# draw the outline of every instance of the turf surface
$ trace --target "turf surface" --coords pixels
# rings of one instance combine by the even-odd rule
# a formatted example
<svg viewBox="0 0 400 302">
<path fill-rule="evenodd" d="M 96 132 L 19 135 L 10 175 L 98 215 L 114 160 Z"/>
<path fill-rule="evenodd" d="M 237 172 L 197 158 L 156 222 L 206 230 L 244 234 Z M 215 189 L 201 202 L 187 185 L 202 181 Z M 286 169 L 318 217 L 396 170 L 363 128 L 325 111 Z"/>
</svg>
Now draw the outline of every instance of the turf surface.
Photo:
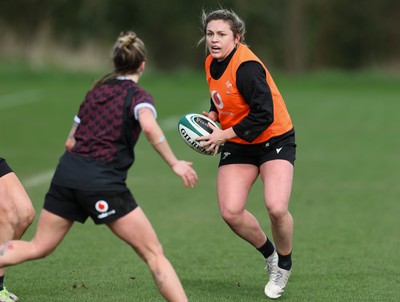
<svg viewBox="0 0 400 302">
<path fill-rule="evenodd" d="M 293 272 L 282 301 L 398 301 L 400 294 L 400 266 L 397 261 L 400 244 L 400 223 L 399 148 L 400 77 L 376 72 L 320 72 L 315 74 L 296 76 L 277 74 L 274 78 L 285 99 L 296 128 L 298 149 L 293 191 L 290 208 L 295 220 Z M 136 148 L 137 161 L 130 171 L 128 183 L 136 198 L 151 220 L 168 257 L 176 269 L 191 301 L 266 301 L 263 291 L 266 279 L 263 261 L 257 251 L 233 234 L 220 218 L 215 197 L 216 158 L 201 155 L 190 150 L 178 136 L 176 123 L 182 114 L 208 110 L 208 93 L 203 73 L 181 71 L 170 74 L 149 72 L 142 77 L 140 84 L 149 90 L 155 98 L 161 126 L 178 157 L 194 162 L 201 181 L 195 189 L 186 189 L 142 137 Z M 101 73 L 76 73 L 57 70 L 31 71 L 22 67 L 8 66 L 0 69 L 0 155 L 6 158 L 24 183 L 39 215 L 51 175 L 63 150 L 63 144 L 83 95 Z M 115 238 L 107 228 L 88 221 L 85 225 L 76 224 L 56 251 L 46 259 L 26 263 L 7 269 L 6 286 L 24 301 L 162 301 L 146 266 L 130 248 Z M 258 180 L 251 193 L 247 206 L 258 218 L 269 236 L 269 225 L 262 201 L 262 187 Z M 23 238 L 29 240 L 36 229 L 36 221 Z"/>
</svg>

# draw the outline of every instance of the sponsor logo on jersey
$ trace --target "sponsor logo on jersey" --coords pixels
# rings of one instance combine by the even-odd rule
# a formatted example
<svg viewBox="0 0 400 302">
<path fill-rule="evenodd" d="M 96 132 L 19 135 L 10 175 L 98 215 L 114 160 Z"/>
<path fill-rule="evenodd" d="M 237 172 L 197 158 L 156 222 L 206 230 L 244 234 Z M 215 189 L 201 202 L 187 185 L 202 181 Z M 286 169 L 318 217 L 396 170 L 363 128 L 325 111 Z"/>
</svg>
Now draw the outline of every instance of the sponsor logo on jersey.
<svg viewBox="0 0 400 302">
<path fill-rule="evenodd" d="M 219 92 L 215 90 L 211 92 L 211 98 L 213 101 L 216 107 L 220 109 L 224 107 L 224 106 L 221 95 L 218 93 Z"/>
</svg>

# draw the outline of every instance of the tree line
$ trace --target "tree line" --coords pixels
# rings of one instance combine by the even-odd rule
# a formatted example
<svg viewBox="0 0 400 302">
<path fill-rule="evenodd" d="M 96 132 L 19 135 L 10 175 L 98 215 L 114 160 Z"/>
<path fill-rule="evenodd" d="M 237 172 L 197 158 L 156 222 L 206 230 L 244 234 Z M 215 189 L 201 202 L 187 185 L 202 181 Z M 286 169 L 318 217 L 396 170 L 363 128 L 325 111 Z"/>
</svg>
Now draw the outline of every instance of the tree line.
<svg viewBox="0 0 400 302">
<path fill-rule="evenodd" d="M 367 0 L 359 1 L 337 0 L 221 0 L 217 2 L 209 0 L 140 1 L 128 0 L 12 0 L 14 1 L 0 1 L 0 56 L 22 53 L 27 56 L 31 55 L 29 50 L 43 42 L 47 49 L 56 46 L 74 50 L 78 53 L 85 46 L 90 45 L 98 49 L 109 49 L 120 31 L 133 29 L 143 39 L 148 49 L 149 58 L 154 66 L 161 69 L 184 68 L 202 68 L 205 48 L 196 44 L 202 36 L 200 17 L 202 9 L 211 10 L 221 7 L 234 10 L 245 21 L 247 30 L 245 41 L 264 61 L 281 69 L 293 72 L 324 68 L 338 68 L 353 69 L 398 64 L 400 60 L 400 0 Z M 6 51 L 11 44 L 15 44 L 14 51 Z M 41 54 L 46 55 L 46 49 Z"/>
</svg>

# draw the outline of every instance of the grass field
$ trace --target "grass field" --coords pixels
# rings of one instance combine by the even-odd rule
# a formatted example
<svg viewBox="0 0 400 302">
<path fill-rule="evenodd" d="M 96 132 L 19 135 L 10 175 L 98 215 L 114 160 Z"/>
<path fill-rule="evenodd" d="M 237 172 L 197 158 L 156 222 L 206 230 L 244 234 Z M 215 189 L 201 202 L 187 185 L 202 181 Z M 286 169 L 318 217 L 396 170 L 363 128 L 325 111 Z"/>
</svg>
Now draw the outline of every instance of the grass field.
<svg viewBox="0 0 400 302">
<path fill-rule="evenodd" d="M 321 72 L 316 74 L 297 76 L 277 74 L 274 78 L 285 99 L 296 128 L 298 149 L 291 208 L 295 221 L 293 273 L 282 301 L 400 301 L 400 266 L 397 261 L 400 250 L 400 173 L 399 148 L 400 77 L 376 72 L 355 73 Z M 155 96 L 161 124 L 171 145 L 178 157 L 193 161 L 201 180 L 195 189 L 186 189 L 156 154 L 142 137 L 136 148 L 137 161 L 130 171 L 128 183 L 137 200 L 151 220 L 168 257 L 175 266 L 191 302 L 266 301 L 263 291 L 266 280 L 263 260 L 256 250 L 235 236 L 221 220 L 217 207 L 215 189 L 217 159 L 198 154 L 188 149 L 176 132 L 176 122 L 181 115 L 188 112 L 200 112 L 208 107 L 206 82 L 202 73 L 178 72 L 172 74 L 162 73 L 146 73 L 140 83 Z M 0 66 L 0 155 L 6 158 L 20 177 L 33 201 L 38 215 L 53 171 L 62 152 L 64 142 L 84 93 L 102 73 L 80 74 L 62 71 L 33 72 L 21 67 Z M 88 221 L 85 225 L 76 224 L 57 250 L 46 259 L 26 263 L 7 269 L 6 285 L 24 301 L 32 302 L 43 301 L 163 301 L 155 287 L 145 264 L 124 244 L 114 237 L 107 228 Z M 259 181 L 252 190 L 247 206 L 259 219 L 266 232 L 270 234 L 267 216 L 263 206 L 261 185 Z M 36 221 L 23 238 L 29 241 L 36 228 Z"/>
</svg>

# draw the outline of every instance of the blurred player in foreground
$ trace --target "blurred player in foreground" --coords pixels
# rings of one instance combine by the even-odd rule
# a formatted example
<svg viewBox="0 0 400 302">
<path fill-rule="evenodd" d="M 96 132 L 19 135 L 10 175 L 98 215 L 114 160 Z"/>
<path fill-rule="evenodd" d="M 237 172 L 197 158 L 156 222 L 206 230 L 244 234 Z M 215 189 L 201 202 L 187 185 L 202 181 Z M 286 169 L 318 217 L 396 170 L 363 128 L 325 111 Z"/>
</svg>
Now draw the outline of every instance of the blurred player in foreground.
<svg viewBox="0 0 400 302">
<path fill-rule="evenodd" d="M 4 158 L 0 158 L 0 243 L 3 243 L 7 241 L 20 239 L 27 229 L 33 222 L 35 215 L 35 211 L 31 201 L 19 179 L 7 163 Z M 0 302 L 14 302 L 19 300 L 16 295 L 8 291 L 4 284 L 4 269 L 0 269 Z"/>
</svg>

